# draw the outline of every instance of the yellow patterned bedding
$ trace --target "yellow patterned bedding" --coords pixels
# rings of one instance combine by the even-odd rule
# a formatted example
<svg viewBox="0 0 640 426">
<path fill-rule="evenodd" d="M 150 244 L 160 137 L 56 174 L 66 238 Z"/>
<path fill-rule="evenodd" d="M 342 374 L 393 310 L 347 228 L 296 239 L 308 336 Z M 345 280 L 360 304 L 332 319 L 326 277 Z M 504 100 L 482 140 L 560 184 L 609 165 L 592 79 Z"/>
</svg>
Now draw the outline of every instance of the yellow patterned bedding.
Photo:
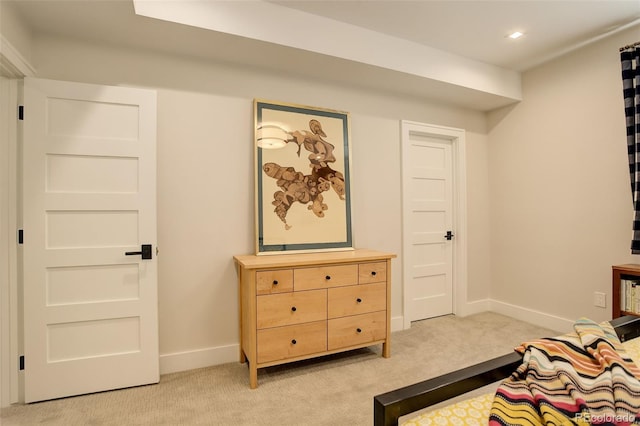
<svg viewBox="0 0 640 426">
<path fill-rule="evenodd" d="M 487 426 L 494 395 L 494 393 L 486 393 L 479 396 L 458 402 L 436 410 L 420 415 L 401 424 L 404 426 L 451 425 L 459 426 L 460 425 Z"/>
<path fill-rule="evenodd" d="M 447 426 L 458 426 L 467 425 L 471 426 L 480 425 L 486 426 L 488 424 L 490 412 L 494 396 L 494 392 L 489 392 L 478 396 L 445 406 L 416 416 L 400 424 L 403 426 L 426 426 L 430 425 Z M 636 365 L 640 366 L 640 337 L 623 343 L 624 348 Z"/>
</svg>

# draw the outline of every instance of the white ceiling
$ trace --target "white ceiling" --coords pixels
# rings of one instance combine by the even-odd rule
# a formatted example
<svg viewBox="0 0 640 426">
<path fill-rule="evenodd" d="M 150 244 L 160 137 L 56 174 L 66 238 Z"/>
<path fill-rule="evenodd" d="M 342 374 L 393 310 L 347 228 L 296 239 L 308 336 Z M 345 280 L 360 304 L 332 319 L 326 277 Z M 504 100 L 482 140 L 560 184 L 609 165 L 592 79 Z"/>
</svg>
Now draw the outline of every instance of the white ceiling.
<svg viewBox="0 0 640 426">
<path fill-rule="evenodd" d="M 443 0 L 341 0 L 335 1 L 319 0 L 277 1 L 273 3 L 315 14 L 429 46 L 483 62 L 518 71 L 523 71 L 585 43 L 640 20 L 640 0 L 535 0 L 531 1 L 511 0 Z M 517 40 L 511 40 L 505 36 L 515 31 L 523 32 L 525 36 Z"/>
<path fill-rule="evenodd" d="M 513 102 L 513 97 L 485 93 L 481 90 L 466 90 L 412 73 L 398 72 L 398 68 L 344 59 L 350 56 L 334 56 L 328 49 L 323 52 L 302 46 L 317 44 L 317 40 L 331 40 L 334 35 L 323 26 L 313 27 L 317 22 L 328 23 L 327 18 L 363 30 L 362 34 L 379 34 L 399 45 L 406 42 L 408 47 L 420 45 L 508 71 L 523 71 L 586 44 L 623 29 L 639 28 L 636 42 L 640 40 L 640 0 L 539 0 L 531 1 L 509 0 L 445 0 L 301 0 L 269 1 L 272 7 L 296 11 L 298 17 L 309 20 L 313 36 L 296 44 L 266 42 L 264 38 L 254 37 L 241 31 L 211 30 L 136 15 L 132 0 L 0 0 L 2 7 L 12 7 L 23 22 L 34 33 L 43 33 L 155 50 L 264 68 L 269 70 L 364 87 L 371 87 L 396 93 L 446 101 L 466 107 L 487 110 Z M 199 3 L 230 4 L 234 7 L 250 8 L 259 6 L 255 0 L 200 0 Z M 507 39 L 505 35 L 517 30 L 526 34 L 518 40 Z M 283 19 L 271 24 L 285 30 L 292 24 Z M 168 0 L 172 3 L 195 3 L 182 0 Z M 339 44 L 349 45 L 350 40 L 340 39 Z M 149 3 L 159 3 L 155 0 L 136 0 Z M 235 25 L 242 29 L 243 22 L 239 20 Z"/>
</svg>

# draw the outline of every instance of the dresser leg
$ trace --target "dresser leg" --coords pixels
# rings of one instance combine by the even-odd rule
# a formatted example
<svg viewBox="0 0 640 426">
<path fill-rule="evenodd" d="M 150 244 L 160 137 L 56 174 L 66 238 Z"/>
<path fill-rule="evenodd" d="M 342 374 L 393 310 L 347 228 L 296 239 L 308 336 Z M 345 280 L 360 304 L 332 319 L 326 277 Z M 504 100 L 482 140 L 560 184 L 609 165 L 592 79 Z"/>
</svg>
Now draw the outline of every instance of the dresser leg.
<svg viewBox="0 0 640 426">
<path fill-rule="evenodd" d="M 256 389 L 257 387 L 257 369 L 251 362 L 249 366 L 250 382 L 250 388 L 252 389 Z"/>
<path fill-rule="evenodd" d="M 390 343 L 389 341 L 385 341 L 382 346 L 382 356 L 385 358 L 389 358 L 391 354 L 390 353 Z"/>
</svg>

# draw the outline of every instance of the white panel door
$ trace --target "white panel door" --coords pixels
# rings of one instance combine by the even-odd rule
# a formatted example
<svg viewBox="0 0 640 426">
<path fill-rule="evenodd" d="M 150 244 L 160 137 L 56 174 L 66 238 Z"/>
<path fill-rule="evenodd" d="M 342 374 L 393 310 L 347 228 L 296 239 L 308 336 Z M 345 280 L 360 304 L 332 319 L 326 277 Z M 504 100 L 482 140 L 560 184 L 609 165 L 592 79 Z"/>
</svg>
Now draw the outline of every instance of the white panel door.
<svg viewBox="0 0 640 426">
<path fill-rule="evenodd" d="M 29 402 L 159 382 L 157 302 L 155 159 L 156 127 L 156 93 L 152 91 L 26 78 L 24 82 L 23 161 L 23 229 L 25 400 Z M 143 260 L 140 255 L 124 254 L 141 251 L 141 244 L 152 244 L 152 259 Z"/>
<path fill-rule="evenodd" d="M 410 321 L 414 321 L 452 313 L 453 309 L 453 238 L 447 239 L 446 235 L 449 230 L 455 235 L 453 227 L 453 180 L 452 141 L 449 137 L 428 133 L 421 126 L 403 123 L 403 227 L 405 314 Z"/>
</svg>

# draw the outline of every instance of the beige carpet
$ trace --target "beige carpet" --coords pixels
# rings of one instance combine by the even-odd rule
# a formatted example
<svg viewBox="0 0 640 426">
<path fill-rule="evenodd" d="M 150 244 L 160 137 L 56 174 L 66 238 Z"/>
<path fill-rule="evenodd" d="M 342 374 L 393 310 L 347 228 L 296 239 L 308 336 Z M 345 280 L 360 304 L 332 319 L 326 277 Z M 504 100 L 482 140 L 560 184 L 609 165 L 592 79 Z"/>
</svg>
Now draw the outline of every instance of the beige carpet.
<svg viewBox="0 0 640 426">
<path fill-rule="evenodd" d="M 483 313 L 464 318 L 446 316 L 414 323 L 411 329 L 392 333 L 391 358 L 380 357 L 380 346 L 259 370 L 257 390 L 249 390 L 247 365 L 234 363 L 162 376 L 159 384 L 25 405 L 16 405 L 3 409 L 0 422 L 3 426 L 24 425 L 226 425 L 371 425 L 373 420 L 373 397 L 378 394 L 507 353 L 524 340 L 558 334 L 552 331 L 493 313 Z"/>
</svg>

